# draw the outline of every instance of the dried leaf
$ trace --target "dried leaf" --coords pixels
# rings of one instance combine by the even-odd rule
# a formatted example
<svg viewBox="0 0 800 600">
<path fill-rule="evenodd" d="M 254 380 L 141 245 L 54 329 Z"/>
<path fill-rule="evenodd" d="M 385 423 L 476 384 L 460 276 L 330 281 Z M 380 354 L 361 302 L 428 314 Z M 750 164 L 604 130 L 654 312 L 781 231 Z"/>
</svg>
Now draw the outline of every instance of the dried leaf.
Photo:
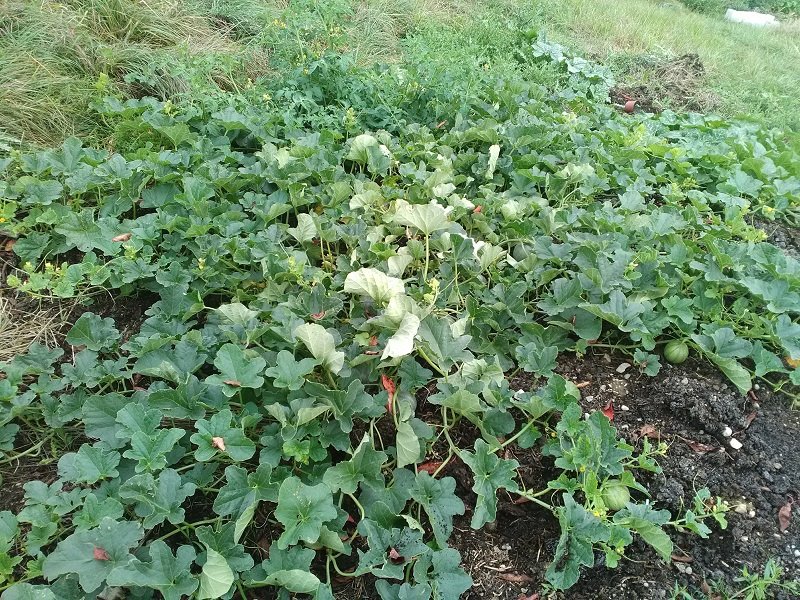
<svg viewBox="0 0 800 600">
<path fill-rule="evenodd" d="M 639 439 L 643 437 L 654 438 L 658 438 L 660 435 L 654 426 L 649 424 L 645 424 L 637 431 L 636 435 L 636 439 Z"/>
<path fill-rule="evenodd" d="M 222 437 L 218 437 L 214 436 L 216 437 L 212 437 L 212 446 L 222 451 L 226 450 L 224 439 Z"/>
<path fill-rule="evenodd" d="M 224 380 L 223 384 L 224 383 L 233 387 L 241 387 L 241 382 L 237 380 L 233 379 L 229 379 L 231 380 Z"/>
<path fill-rule="evenodd" d="M 132 235 L 131 233 L 123 233 L 112 238 L 113 243 L 114 242 L 125 242 L 131 239 Z"/>
<path fill-rule="evenodd" d="M 326 311 L 322 311 L 318 313 L 312 313 L 311 315 L 312 319 L 316 320 L 320 320 L 325 317 Z"/>
<path fill-rule="evenodd" d="M 10 239 L 5 242 L 4 246 L 4 250 L 7 252 L 12 252 L 15 244 L 17 240 L 15 239 Z"/>
<path fill-rule="evenodd" d="M 528 497 L 519 496 L 512 501 L 512 504 L 518 505 L 527 503 L 532 501 Z"/>
<path fill-rule="evenodd" d="M 788 365 L 793 368 L 797 368 L 800 364 L 800 359 L 794 359 L 789 356 L 788 355 L 785 359 Z"/>
<path fill-rule="evenodd" d="M 393 404 L 396 386 L 393 379 L 382 373 L 381 376 L 381 380 L 383 388 L 387 391 L 388 395 L 388 400 L 386 405 L 387 411 L 391 414 L 393 414 Z"/>
<path fill-rule="evenodd" d="M 748 429 L 756 417 L 757 415 L 757 411 L 753 411 L 746 416 L 744 420 L 744 429 Z"/>
<path fill-rule="evenodd" d="M 374 335 L 370 337 L 369 341 L 369 345 L 372 347 L 373 347 L 377 346 L 378 342 L 378 340 L 377 336 Z"/>
<path fill-rule="evenodd" d="M 417 472 L 425 471 L 432 476 L 434 475 L 436 471 L 440 468 L 443 463 L 442 461 L 430 461 L 425 463 L 421 464 L 417 467 Z"/>
<path fill-rule="evenodd" d="M 106 561 L 110 560 L 111 558 L 104 548 L 100 547 L 94 547 L 93 552 L 93 556 L 95 560 Z"/>
<path fill-rule="evenodd" d="M 695 452 L 699 454 L 710 452 L 716 450 L 715 446 L 710 445 L 691 440 L 684 440 L 689 447 Z"/>
<path fill-rule="evenodd" d="M 514 583 L 529 583 L 535 581 L 531 577 L 525 574 L 511 573 L 499 573 L 498 577 L 506 581 Z"/>
<path fill-rule="evenodd" d="M 789 501 L 783 506 L 779 509 L 778 513 L 778 517 L 779 529 L 781 533 L 785 532 L 788 528 L 790 524 L 792 511 L 792 506 L 793 502 Z"/>
<path fill-rule="evenodd" d="M 404 558 L 396 549 L 392 547 L 389 551 L 388 557 L 391 562 L 395 564 L 400 564 L 404 562 Z"/>
<path fill-rule="evenodd" d="M 600 410 L 610 421 L 614 421 L 614 414 L 613 400 L 609 400 L 609 402 Z"/>
<path fill-rule="evenodd" d="M 472 212 L 475 214 L 480 214 L 482 211 L 482 205 L 476 205 Z"/>
<path fill-rule="evenodd" d="M 518 600 L 540 600 L 540 596 L 538 592 L 537 592 L 530 595 L 520 594 Z"/>
<path fill-rule="evenodd" d="M 672 554 L 670 558 L 671 558 L 671 560 L 675 562 L 686 563 L 691 563 L 693 562 L 693 558 L 691 556 L 681 555 Z"/>
</svg>

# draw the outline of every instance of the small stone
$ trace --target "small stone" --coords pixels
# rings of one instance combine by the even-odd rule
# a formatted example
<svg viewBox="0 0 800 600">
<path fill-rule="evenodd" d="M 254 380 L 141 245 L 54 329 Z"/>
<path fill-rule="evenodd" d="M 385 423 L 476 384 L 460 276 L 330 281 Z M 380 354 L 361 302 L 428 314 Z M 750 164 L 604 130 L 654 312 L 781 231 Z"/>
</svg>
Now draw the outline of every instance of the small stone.
<svg viewBox="0 0 800 600">
<path fill-rule="evenodd" d="M 624 373 L 625 371 L 631 367 L 630 363 L 624 362 L 623 362 L 616 368 L 616 372 L 619 373 Z"/>
<path fill-rule="evenodd" d="M 501 546 L 501 549 L 507 551 L 511 550 L 511 545 L 507 543 Z"/>
<path fill-rule="evenodd" d="M 734 507 L 734 511 L 739 514 L 745 514 L 748 512 L 748 508 L 746 503 L 743 502 L 738 504 Z"/>
<path fill-rule="evenodd" d="M 795 549 L 793 553 L 795 557 L 796 557 L 800 558 L 800 550 Z"/>
<path fill-rule="evenodd" d="M 587 396 L 586 395 L 585 400 L 587 403 L 591 403 L 594 402 L 594 396 Z"/>
<path fill-rule="evenodd" d="M 628 411 L 630 410 L 628 406 L 626 405 L 621 405 L 621 407 L 620 407 L 622 411 Z"/>
<path fill-rule="evenodd" d="M 686 575 L 691 575 L 693 571 L 691 567 L 692 566 L 686 566 L 686 567 L 685 571 L 684 571 Z"/>
<path fill-rule="evenodd" d="M 685 377 L 681 380 L 681 384 L 684 385 L 688 385 L 689 381 L 687 377 L 686 379 Z"/>
<path fill-rule="evenodd" d="M 723 429 L 722 434 L 725 437 L 731 437 L 733 433 L 733 430 L 729 427 L 727 426 Z"/>
<path fill-rule="evenodd" d="M 761 389 L 761 387 L 757 382 L 754 386 L 754 389 L 757 391 Z"/>
<path fill-rule="evenodd" d="M 740 540 L 743 542 L 745 542 L 749 541 L 749 537 L 747 536 L 741 536 Z"/>
<path fill-rule="evenodd" d="M 750 510 L 747 515 L 750 518 L 754 518 L 756 514 L 756 511 L 754 510 Z"/>
<path fill-rule="evenodd" d="M 631 374 L 629 373 L 627 373 L 623 375 L 623 377 L 625 380 L 629 380 L 631 376 Z"/>
<path fill-rule="evenodd" d="M 774 462 L 776 463 L 773 463 L 773 468 L 776 470 L 781 470 L 782 468 L 782 464 L 778 462 Z"/>
<path fill-rule="evenodd" d="M 731 438 L 729 442 L 729 444 L 733 449 L 737 450 L 741 449 L 743 445 L 740 441 L 735 438 Z"/>
<path fill-rule="evenodd" d="M 676 561 L 675 565 L 677 570 L 682 573 L 687 574 L 689 574 L 687 572 L 688 566 L 682 563 Z"/>
</svg>

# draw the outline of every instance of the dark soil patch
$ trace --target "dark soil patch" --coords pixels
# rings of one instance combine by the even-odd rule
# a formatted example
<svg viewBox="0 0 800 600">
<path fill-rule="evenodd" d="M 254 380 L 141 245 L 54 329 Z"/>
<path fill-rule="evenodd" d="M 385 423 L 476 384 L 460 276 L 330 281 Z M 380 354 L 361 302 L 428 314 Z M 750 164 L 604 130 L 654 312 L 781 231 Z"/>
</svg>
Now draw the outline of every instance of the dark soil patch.
<svg viewBox="0 0 800 600">
<path fill-rule="evenodd" d="M 635 600 L 668 598 L 676 581 L 695 590 L 715 581 L 731 582 L 746 566 L 750 572 L 760 571 L 770 557 L 778 562 L 789 580 L 800 575 L 800 559 L 794 555 L 800 548 L 800 528 L 794 524 L 782 535 L 778 529 L 777 512 L 790 498 L 799 496 L 800 455 L 796 441 L 800 435 L 800 418 L 779 399 L 760 389 L 757 400 L 743 397 L 717 374 L 701 365 L 665 366 L 657 378 L 641 375 L 634 366 L 618 373 L 622 360 L 602 355 L 564 361 L 559 372 L 575 382 L 589 382 L 582 388 L 585 411 L 598 410 L 612 400 L 616 413 L 614 423 L 629 442 L 640 447 L 639 431 L 649 424 L 670 447 L 667 456 L 659 460 L 664 473 L 638 479 L 649 489 L 658 507 L 669 509 L 675 516 L 681 509 L 681 500 L 690 501 L 695 490 L 706 487 L 733 505 L 743 505 L 745 514 L 730 511 L 728 530 L 716 529 L 709 539 L 674 534 L 675 552 L 691 562 L 666 565 L 641 541 L 628 549 L 628 560 L 612 571 L 601 566 L 584 570 L 578 585 L 558 597 L 578 600 L 604 598 Z M 513 600 L 539 590 L 558 537 L 558 525 L 547 511 L 531 504 L 516 505 L 508 495 L 500 496 L 497 524 L 476 532 L 469 528 L 469 514 L 458 521 L 451 542 L 459 550 L 475 584 L 464 598 Z M 535 452 L 515 450 L 514 457 L 532 472 L 547 473 Z M 714 448 L 702 454 L 692 449 L 690 442 L 699 442 Z M 739 451 L 730 447 L 731 436 L 744 445 Z M 463 476 L 455 466 L 451 473 L 461 484 Z M 519 576 L 525 581 L 517 583 L 506 580 Z M 789 598 L 776 592 L 770 598 Z"/>
<path fill-rule="evenodd" d="M 635 100 L 637 110 L 656 113 L 668 108 L 701 112 L 705 112 L 715 107 L 719 100 L 704 87 L 705 69 L 698 55 L 693 52 L 675 58 L 667 59 L 658 56 L 640 55 L 623 60 L 619 68 L 622 73 L 622 83 L 610 90 L 610 96 L 613 103 L 624 106 L 627 101 Z"/>
<path fill-rule="evenodd" d="M 796 259 L 800 259 L 800 229 L 792 227 L 780 221 L 770 221 L 756 220 L 753 225 L 766 232 L 768 242 L 781 249 L 789 256 Z"/>
</svg>

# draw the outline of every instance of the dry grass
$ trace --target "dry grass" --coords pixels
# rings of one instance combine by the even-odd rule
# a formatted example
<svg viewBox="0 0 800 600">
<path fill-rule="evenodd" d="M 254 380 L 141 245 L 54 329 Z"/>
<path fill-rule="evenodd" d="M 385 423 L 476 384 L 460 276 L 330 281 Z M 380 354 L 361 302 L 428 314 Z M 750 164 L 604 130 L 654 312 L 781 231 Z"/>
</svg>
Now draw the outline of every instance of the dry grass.
<svg viewBox="0 0 800 600">
<path fill-rule="evenodd" d="M 0 339 L 4 340 L 0 347 L 0 362 L 6 361 L 26 352 L 30 345 L 37 342 L 51 348 L 59 345 L 71 312 L 74 307 L 74 302 L 44 302 L 34 303 L 29 299 L 22 301 L 18 298 L 0 295 Z"/>
</svg>

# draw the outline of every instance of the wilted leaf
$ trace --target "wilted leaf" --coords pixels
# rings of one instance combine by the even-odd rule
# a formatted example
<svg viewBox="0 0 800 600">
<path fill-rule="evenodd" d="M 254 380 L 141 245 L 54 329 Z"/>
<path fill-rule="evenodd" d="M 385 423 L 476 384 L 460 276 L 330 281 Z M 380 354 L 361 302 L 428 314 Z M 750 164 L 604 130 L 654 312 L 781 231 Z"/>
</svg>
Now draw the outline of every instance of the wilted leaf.
<svg viewBox="0 0 800 600">
<path fill-rule="evenodd" d="M 793 502 L 789 501 L 779 509 L 778 514 L 779 529 L 781 533 L 785 532 L 788 528 L 791 522 L 792 508 Z"/>
</svg>

